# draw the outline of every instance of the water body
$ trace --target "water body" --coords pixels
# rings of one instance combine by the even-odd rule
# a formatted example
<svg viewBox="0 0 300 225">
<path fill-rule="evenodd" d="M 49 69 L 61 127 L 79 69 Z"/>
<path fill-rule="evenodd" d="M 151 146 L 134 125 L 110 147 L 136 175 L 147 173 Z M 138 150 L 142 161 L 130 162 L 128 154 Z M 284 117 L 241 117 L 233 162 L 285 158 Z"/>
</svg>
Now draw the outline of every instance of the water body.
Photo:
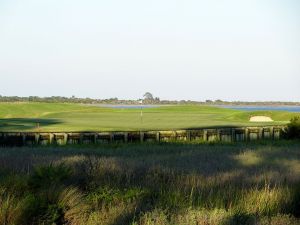
<svg viewBox="0 0 300 225">
<path fill-rule="evenodd" d="M 218 107 L 233 109 L 245 111 L 281 111 L 296 112 L 300 112 L 300 106 L 249 106 L 241 106 L 231 105 L 227 105 L 225 106 L 221 105 Z M 163 107 L 163 105 L 122 105 L 104 104 L 99 104 L 95 106 L 111 108 L 124 109 L 131 109 L 150 108 L 154 108 Z"/>
<path fill-rule="evenodd" d="M 300 112 L 300 106 L 236 106 L 230 105 L 228 106 L 219 106 L 225 108 L 240 110 L 245 111 L 281 111 L 296 112 Z"/>
</svg>

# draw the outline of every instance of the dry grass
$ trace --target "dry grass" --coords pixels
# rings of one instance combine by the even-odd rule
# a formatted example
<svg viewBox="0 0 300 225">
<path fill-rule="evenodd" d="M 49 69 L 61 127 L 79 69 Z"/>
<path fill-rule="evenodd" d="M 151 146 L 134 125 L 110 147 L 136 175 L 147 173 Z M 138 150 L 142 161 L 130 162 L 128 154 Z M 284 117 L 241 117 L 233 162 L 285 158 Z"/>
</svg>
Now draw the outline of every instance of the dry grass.
<svg viewBox="0 0 300 225">
<path fill-rule="evenodd" d="M 87 146 L 20 148 L 0 148 L 0 186 L 2 190 L 7 190 L 0 200 L 0 223 L 9 219 L 9 224 L 38 224 L 65 224 L 148 225 L 152 224 L 175 225 L 185 225 L 265 224 L 299 224 L 300 208 L 300 142 L 257 143 L 251 144 L 184 144 L 180 143 L 158 144 L 147 144 Z"/>
</svg>

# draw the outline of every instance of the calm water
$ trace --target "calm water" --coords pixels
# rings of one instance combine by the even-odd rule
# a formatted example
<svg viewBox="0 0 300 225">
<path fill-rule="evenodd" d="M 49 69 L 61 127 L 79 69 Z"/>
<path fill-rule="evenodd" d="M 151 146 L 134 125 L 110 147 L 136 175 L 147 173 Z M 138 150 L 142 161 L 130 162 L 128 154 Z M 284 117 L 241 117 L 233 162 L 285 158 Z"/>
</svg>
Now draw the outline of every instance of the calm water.
<svg viewBox="0 0 300 225">
<path fill-rule="evenodd" d="M 247 111 L 271 111 L 269 110 L 275 111 L 273 110 L 280 111 L 296 112 L 300 112 L 300 106 L 222 106 L 220 107 L 227 108 L 240 110 Z"/>
<path fill-rule="evenodd" d="M 224 108 L 235 109 L 245 111 L 275 111 L 273 110 L 279 111 L 298 112 L 300 112 L 300 106 L 233 106 L 227 105 L 229 106 L 218 106 Z M 153 108 L 162 107 L 162 105 L 118 105 L 104 104 L 100 104 L 97 106 L 104 107 L 112 108 L 125 109 L 132 109 L 149 108 Z"/>
</svg>

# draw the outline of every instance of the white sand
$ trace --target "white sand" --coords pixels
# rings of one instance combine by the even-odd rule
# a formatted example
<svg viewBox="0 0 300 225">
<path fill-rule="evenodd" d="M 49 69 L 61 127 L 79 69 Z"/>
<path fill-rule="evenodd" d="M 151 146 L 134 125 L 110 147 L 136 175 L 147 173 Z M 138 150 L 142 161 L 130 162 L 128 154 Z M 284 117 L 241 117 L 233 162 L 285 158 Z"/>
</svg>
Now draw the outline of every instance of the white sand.
<svg viewBox="0 0 300 225">
<path fill-rule="evenodd" d="M 264 116 L 253 116 L 250 118 L 250 122 L 273 122 L 273 121 L 270 117 Z"/>
</svg>

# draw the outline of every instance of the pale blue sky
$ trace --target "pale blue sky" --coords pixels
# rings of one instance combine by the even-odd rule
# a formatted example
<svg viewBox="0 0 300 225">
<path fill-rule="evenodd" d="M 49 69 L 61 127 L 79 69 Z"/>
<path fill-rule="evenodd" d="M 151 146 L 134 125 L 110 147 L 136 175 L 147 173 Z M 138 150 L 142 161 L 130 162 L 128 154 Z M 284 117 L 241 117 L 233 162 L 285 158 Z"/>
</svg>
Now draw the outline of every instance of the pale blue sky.
<svg viewBox="0 0 300 225">
<path fill-rule="evenodd" d="M 12 95 L 27 96 L 31 95 L 48 96 L 56 95 L 101 98 L 115 97 L 129 99 L 138 99 L 148 90 L 163 99 L 187 99 L 198 100 L 213 99 L 253 101 L 262 100 L 300 101 L 300 0 L 147 0 L 88 0 L 84 1 L 68 0 L 0 0 L 0 95 Z"/>
</svg>

